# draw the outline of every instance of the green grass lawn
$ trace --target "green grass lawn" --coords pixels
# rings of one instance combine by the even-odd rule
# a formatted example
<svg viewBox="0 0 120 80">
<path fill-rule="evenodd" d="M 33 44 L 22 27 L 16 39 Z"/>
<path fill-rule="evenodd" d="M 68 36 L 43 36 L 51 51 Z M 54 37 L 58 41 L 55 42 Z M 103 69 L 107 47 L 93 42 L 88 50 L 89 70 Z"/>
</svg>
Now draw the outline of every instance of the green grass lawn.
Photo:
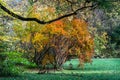
<svg viewBox="0 0 120 80">
<path fill-rule="evenodd" d="M 54 74 L 53 72 L 46 74 L 39 74 L 35 73 L 36 71 L 33 73 L 31 72 L 33 71 L 28 72 L 26 72 L 20 76 L 16 77 L 1 77 L 0 80 L 120 80 L 120 59 L 116 58 L 117 59 L 93 59 L 93 62 L 91 66 L 89 63 L 85 64 L 85 67 L 83 71 L 82 69 L 77 67 L 78 63 L 78 59 L 74 59 L 65 63 L 63 66 L 64 68 L 64 70 L 60 71 L 56 71 Z M 69 64 L 72 63 L 73 65 L 73 66 L 72 70 L 69 70 Z"/>
</svg>

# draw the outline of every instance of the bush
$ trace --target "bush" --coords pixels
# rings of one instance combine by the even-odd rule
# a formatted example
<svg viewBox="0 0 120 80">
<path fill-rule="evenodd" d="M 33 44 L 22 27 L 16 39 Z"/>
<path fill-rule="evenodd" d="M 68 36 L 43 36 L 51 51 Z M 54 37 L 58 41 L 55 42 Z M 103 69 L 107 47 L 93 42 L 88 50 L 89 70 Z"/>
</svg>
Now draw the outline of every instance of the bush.
<svg viewBox="0 0 120 80">
<path fill-rule="evenodd" d="M 5 62 L 4 60 L 1 66 L 1 69 L 0 76 L 15 76 L 20 74 L 22 70 L 18 67 L 14 65 L 16 64 L 15 63 L 11 61 L 6 59 Z"/>
<path fill-rule="evenodd" d="M 29 61 L 25 58 L 24 58 L 22 53 L 16 52 L 2 52 L 4 53 L 0 53 L 0 76 L 16 76 L 20 74 L 21 72 L 22 74 L 23 68 L 23 67 L 30 68 L 35 68 L 38 66 L 36 64 Z"/>
<path fill-rule="evenodd" d="M 15 63 L 16 66 L 23 66 L 27 68 L 36 68 L 38 66 L 34 63 L 29 61 L 28 59 L 24 58 L 22 53 L 16 52 L 7 52 L 7 54 L 10 60 Z"/>
<path fill-rule="evenodd" d="M 22 58 L 22 53 L 14 52 L 2 52 L 4 53 L 0 53 L 0 60 L 1 58 L 0 67 L 0 76 L 15 76 L 20 74 L 23 70 L 24 69 L 20 68 L 21 67 L 17 65 L 19 64 L 22 65 L 27 64 L 28 60 L 24 58 Z"/>
<path fill-rule="evenodd" d="M 5 54 L 6 54 L 8 59 L 14 63 L 16 65 L 23 66 L 21 65 L 26 65 L 30 62 L 25 58 L 23 57 L 23 53 L 15 52 L 5 52 Z"/>
</svg>

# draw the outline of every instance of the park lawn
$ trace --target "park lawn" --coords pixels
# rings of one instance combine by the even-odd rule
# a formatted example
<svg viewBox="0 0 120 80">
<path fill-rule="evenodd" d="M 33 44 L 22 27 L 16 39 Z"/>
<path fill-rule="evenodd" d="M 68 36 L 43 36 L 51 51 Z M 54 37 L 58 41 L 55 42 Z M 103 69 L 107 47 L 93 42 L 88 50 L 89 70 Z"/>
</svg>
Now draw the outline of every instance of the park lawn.
<svg viewBox="0 0 120 80">
<path fill-rule="evenodd" d="M 77 67 L 78 63 L 78 59 L 74 59 L 70 61 L 68 61 L 63 65 L 64 69 L 65 70 L 60 71 L 56 71 L 55 73 L 53 72 L 45 74 L 40 74 L 29 72 L 26 73 L 26 72 L 21 75 L 17 77 L 1 77 L 0 80 L 120 80 L 120 59 L 118 58 L 115 58 L 111 59 L 93 59 L 93 61 L 92 65 L 88 63 L 86 64 L 85 65 L 84 70 L 80 68 Z M 70 71 L 69 69 L 69 64 L 72 63 L 73 67 Z"/>
</svg>

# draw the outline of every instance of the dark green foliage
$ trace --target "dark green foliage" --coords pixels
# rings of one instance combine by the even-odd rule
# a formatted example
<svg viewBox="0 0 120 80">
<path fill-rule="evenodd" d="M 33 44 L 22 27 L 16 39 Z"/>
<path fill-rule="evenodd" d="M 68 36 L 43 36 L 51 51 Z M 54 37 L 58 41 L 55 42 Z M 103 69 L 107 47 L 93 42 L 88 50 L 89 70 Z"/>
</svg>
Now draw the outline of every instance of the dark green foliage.
<svg viewBox="0 0 120 80">
<path fill-rule="evenodd" d="M 18 75 L 21 71 L 21 69 L 20 68 L 15 66 L 14 62 L 13 62 L 9 60 L 6 60 L 0 65 L 1 69 L 0 76 L 14 76 Z"/>
<path fill-rule="evenodd" d="M 0 55 L 0 60 L 1 62 L 5 60 L 6 59 L 6 55 L 5 54 L 1 52 Z"/>
<path fill-rule="evenodd" d="M 120 46 L 120 25 L 117 27 L 116 27 L 110 35 L 111 39 L 111 43 L 116 43 L 116 47 L 120 47 L 119 44 Z"/>
<path fill-rule="evenodd" d="M 112 32 L 110 33 L 109 34 L 110 40 L 108 46 L 109 46 L 108 49 L 110 51 L 109 54 L 113 57 L 120 57 L 120 24 L 118 27 L 114 28 Z"/>
<path fill-rule="evenodd" d="M 7 46 L 6 42 L 0 39 L 0 53 L 5 51 Z M 0 34 L 0 36 L 1 36 L 1 35 Z"/>
<path fill-rule="evenodd" d="M 33 3 L 33 0 L 28 0 L 31 6 L 32 4 L 33 6 L 34 1 Z"/>
<path fill-rule="evenodd" d="M 113 0 L 90 0 L 94 2 L 92 3 L 97 3 L 99 7 L 100 8 L 105 9 L 109 9 L 114 6 L 114 2 L 120 2 L 116 0 L 117 1 Z"/>
</svg>

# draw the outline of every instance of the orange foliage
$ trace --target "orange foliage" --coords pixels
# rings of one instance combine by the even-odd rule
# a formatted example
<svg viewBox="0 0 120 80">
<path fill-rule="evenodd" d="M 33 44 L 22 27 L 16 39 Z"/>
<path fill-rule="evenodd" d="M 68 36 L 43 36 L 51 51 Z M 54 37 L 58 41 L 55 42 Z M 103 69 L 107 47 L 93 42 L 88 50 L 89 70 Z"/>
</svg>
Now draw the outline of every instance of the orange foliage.
<svg viewBox="0 0 120 80">
<path fill-rule="evenodd" d="M 32 41 L 35 47 L 36 48 L 37 48 L 38 53 L 40 52 L 41 48 L 41 46 L 44 46 L 47 44 L 51 45 L 49 46 L 54 46 L 56 50 L 57 58 L 63 58 L 64 54 L 66 58 L 66 55 L 73 54 L 77 55 L 80 61 L 84 63 L 85 62 L 91 62 L 92 55 L 93 53 L 94 43 L 93 38 L 90 34 L 88 30 L 88 23 L 83 20 L 75 18 L 71 21 L 70 21 L 66 19 L 59 20 L 49 24 L 43 25 L 45 26 L 40 29 L 37 28 L 40 28 L 40 25 L 34 22 L 28 22 L 27 25 L 30 26 L 31 33 L 34 32 L 33 40 Z M 33 17 L 40 19 L 42 17 L 39 15 L 43 15 L 42 18 L 44 15 L 43 16 L 44 12 L 43 10 L 42 13 L 38 13 L 34 11 L 28 16 Z M 53 61 L 53 59 L 52 57 L 48 57 L 46 54 L 42 61 L 43 66 L 44 65 L 51 61 Z M 44 18 L 47 19 L 53 17 L 54 9 L 52 8 L 48 8 L 45 13 L 52 13 L 52 14 Z M 63 60 L 58 59 L 61 61 Z M 66 59 L 65 57 L 64 59 Z M 37 29 L 39 30 L 36 30 Z M 43 48 L 45 47 L 42 47 Z M 48 60 L 49 59 L 51 60 Z"/>
<path fill-rule="evenodd" d="M 57 21 L 56 21 L 51 24 L 56 25 L 56 27 L 63 27 L 61 28 L 65 27 L 64 24 L 65 23 L 61 20 Z"/>
<path fill-rule="evenodd" d="M 83 64 L 85 62 L 92 62 L 91 60 L 93 53 L 94 46 L 94 42 L 93 39 L 88 30 L 88 24 L 83 20 L 78 19 L 74 19 L 70 22 L 68 23 L 71 24 L 72 24 L 70 29 L 69 30 L 65 30 L 65 27 L 68 25 L 64 23 L 66 22 L 61 20 L 59 21 L 57 21 L 46 26 L 48 27 L 46 27 L 49 31 L 51 28 L 51 31 L 54 35 L 55 33 L 57 37 L 55 38 L 51 38 L 52 42 L 50 43 L 53 44 L 56 46 L 56 50 L 57 50 L 59 55 L 65 54 L 68 53 L 67 51 L 70 51 L 68 52 L 70 53 L 66 55 L 70 55 L 69 54 L 71 55 L 74 54 L 72 55 L 77 55 L 80 61 L 80 64 Z M 65 37 L 67 37 L 65 38 L 69 40 L 68 42 L 67 40 L 68 44 L 65 44 L 64 41 L 66 39 L 62 39 L 63 38 Z M 69 46 L 72 46 L 72 48 L 68 49 Z M 59 38 L 60 36 L 61 38 L 60 40 Z M 66 53 L 63 53 L 63 51 L 65 52 Z M 61 33 L 62 37 L 60 35 Z M 51 36 L 54 37 L 56 36 Z M 63 50 L 67 50 L 65 51 Z M 62 48 L 64 49 L 61 49 Z"/>
<path fill-rule="evenodd" d="M 92 37 L 89 32 L 87 26 L 89 25 L 83 20 L 77 19 L 73 19 L 72 22 L 73 29 L 71 34 L 74 41 L 75 38 L 76 42 L 73 41 L 74 45 L 78 46 L 76 47 L 74 47 L 76 51 L 80 61 L 80 65 L 83 65 L 84 62 L 92 62 L 91 59 L 93 54 L 94 46 L 94 42 Z M 77 51 L 76 49 L 77 47 Z"/>
<path fill-rule="evenodd" d="M 60 21 L 56 21 L 50 24 L 46 25 L 46 30 L 45 31 L 52 34 L 58 34 L 67 35 L 67 32 L 64 30 L 65 24 L 62 20 L 58 20 Z"/>
</svg>

